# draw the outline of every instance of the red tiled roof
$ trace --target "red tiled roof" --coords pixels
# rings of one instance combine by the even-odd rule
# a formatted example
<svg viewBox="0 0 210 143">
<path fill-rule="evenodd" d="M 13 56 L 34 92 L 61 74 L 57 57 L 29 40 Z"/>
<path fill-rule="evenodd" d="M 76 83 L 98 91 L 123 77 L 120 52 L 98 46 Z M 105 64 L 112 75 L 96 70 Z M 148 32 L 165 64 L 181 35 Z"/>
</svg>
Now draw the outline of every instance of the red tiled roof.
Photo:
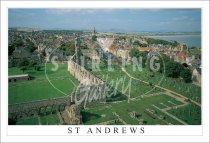
<svg viewBox="0 0 210 143">
<path fill-rule="evenodd" d="M 181 52 L 177 54 L 177 58 L 180 59 L 186 58 L 188 56 L 183 52 Z"/>
</svg>

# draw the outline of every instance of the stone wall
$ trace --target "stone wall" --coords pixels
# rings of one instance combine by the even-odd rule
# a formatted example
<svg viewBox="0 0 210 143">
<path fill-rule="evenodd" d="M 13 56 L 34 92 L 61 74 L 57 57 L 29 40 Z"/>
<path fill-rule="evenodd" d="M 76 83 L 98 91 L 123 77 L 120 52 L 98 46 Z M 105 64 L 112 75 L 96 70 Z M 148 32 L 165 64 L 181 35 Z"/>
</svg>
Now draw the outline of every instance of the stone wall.
<svg viewBox="0 0 210 143">
<path fill-rule="evenodd" d="M 42 113 L 40 112 L 46 112 L 46 110 L 50 108 L 51 113 L 52 112 L 55 111 L 59 111 L 62 107 L 64 110 L 66 106 L 70 106 L 72 103 L 72 98 L 75 93 L 74 91 L 72 94 L 73 95 L 62 97 L 50 99 L 40 100 L 29 102 L 20 103 L 9 105 L 9 118 L 14 118 L 18 119 L 21 118 L 25 118 L 38 115 Z"/>
<path fill-rule="evenodd" d="M 68 63 L 68 71 L 77 79 L 85 85 L 89 85 L 104 84 L 104 81 L 96 77 L 91 73 L 88 71 L 83 67 L 82 67 L 78 64 L 72 60 L 71 59 Z"/>
<path fill-rule="evenodd" d="M 23 74 L 21 75 L 13 75 L 8 77 L 9 82 L 15 81 L 14 82 L 21 80 L 30 80 L 30 76 L 27 74 Z"/>
</svg>

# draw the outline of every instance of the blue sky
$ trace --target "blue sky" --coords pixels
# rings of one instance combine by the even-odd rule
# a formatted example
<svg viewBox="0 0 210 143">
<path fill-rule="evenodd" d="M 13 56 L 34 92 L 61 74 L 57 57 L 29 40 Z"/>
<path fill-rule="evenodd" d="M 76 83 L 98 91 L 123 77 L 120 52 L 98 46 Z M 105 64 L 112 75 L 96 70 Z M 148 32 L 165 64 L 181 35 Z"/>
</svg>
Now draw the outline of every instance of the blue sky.
<svg viewBox="0 0 210 143">
<path fill-rule="evenodd" d="M 147 31 L 152 31 L 175 32 L 194 32 L 201 31 L 201 9 L 9 9 L 9 27 L 25 27 L 45 29 L 93 29 L 95 26 L 97 31 L 103 31 L 118 30 L 124 32 Z"/>
</svg>

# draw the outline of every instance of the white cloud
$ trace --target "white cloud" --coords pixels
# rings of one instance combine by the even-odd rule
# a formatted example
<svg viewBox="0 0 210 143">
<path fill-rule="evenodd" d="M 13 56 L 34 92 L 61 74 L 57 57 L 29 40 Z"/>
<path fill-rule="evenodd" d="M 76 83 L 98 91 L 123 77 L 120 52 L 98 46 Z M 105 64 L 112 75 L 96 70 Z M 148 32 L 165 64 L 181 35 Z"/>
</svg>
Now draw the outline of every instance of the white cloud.
<svg viewBox="0 0 210 143">
<path fill-rule="evenodd" d="M 46 12 L 48 14 L 58 15 L 73 14 L 83 14 L 81 15 L 88 14 L 94 14 L 99 12 L 103 12 L 107 13 L 116 11 L 116 9 L 83 9 L 75 8 L 69 9 L 65 8 L 67 9 L 47 9 Z"/>
<path fill-rule="evenodd" d="M 60 15 L 71 13 L 79 12 L 82 10 L 80 9 L 47 9 L 46 12 L 47 14 Z"/>
</svg>

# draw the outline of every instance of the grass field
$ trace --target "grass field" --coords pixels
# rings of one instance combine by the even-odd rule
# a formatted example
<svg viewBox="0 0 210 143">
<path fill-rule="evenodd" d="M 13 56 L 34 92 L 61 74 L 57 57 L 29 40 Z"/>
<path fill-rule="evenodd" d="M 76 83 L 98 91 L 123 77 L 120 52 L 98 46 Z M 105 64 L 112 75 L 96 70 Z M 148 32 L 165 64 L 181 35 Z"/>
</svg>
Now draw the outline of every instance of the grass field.
<svg viewBox="0 0 210 143">
<path fill-rule="evenodd" d="M 194 55 L 196 59 L 197 58 L 200 58 L 201 54 L 201 49 L 199 48 L 189 48 L 189 56 Z"/>
<path fill-rule="evenodd" d="M 117 67 L 114 67 L 114 71 L 103 70 L 98 72 L 93 72 L 93 74 L 102 79 L 111 85 L 115 88 L 119 90 L 121 92 L 126 91 L 125 94 L 128 95 L 130 94 L 130 97 L 137 97 L 146 94 L 150 94 L 163 91 L 162 89 L 158 89 L 153 87 L 154 86 L 147 85 L 140 82 L 132 79 L 129 77 Z M 127 87 L 130 87 L 130 92 L 129 94 L 129 90 L 126 90 Z M 128 84 L 131 83 L 130 85 Z"/>
<path fill-rule="evenodd" d="M 53 68 L 53 64 L 47 64 L 46 67 L 46 72 L 50 82 L 46 79 L 45 70 L 45 66 L 43 65 L 40 71 L 36 71 L 31 68 L 25 71 L 25 73 L 28 73 L 31 77 L 32 75 L 33 79 L 28 81 L 24 81 L 10 82 L 9 85 L 9 104 L 19 103 L 24 102 L 38 100 L 46 99 L 70 95 L 75 87 L 74 84 L 77 85 L 80 83 L 67 71 L 67 64 L 59 64 L 59 67 L 57 71 L 52 71 L 51 68 Z M 9 75 L 21 74 L 23 72 L 16 67 L 12 68 L 9 68 Z M 53 85 L 58 89 L 56 89 L 51 85 Z M 60 91 L 56 90 L 59 89 Z"/>
<path fill-rule="evenodd" d="M 106 70 L 91 72 L 95 75 L 105 81 L 114 88 L 121 92 L 125 91 L 125 95 L 130 95 L 130 101 L 124 99 L 116 102 L 111 101 L 104 104 L 96 104 L 81 111 L 83 124 L 88 125 L 93 125 L 115 120 L 120 118 L 122 120 L 115 123 L 119 125 L 125 124 L 138 125 L 142 120 L 144 125 L 158 125 L 156 124 L 165 125 L 169 124 L 178 125 L 183 125 L 179 121 L 161 111 L 154 107 L 155 106 L 161 109 L 172 107 L 184 104 L 184 103 L 163 93 L 165 90 L 154 88 L 154 87 L 129 78 L 120 68 L 114 66 L 114 71 L 108 71 Z M 56 97 L 65 96 L 52 87 L 46 79 L 44 67 L 42 67 L 41 71 L 34 71 L 33 69 L 29 69 L 24 73 L 28 73 L 35 78 L 29 81 L 21 81 L 9 83 L 9 102 L 10 104 L 28 101 L 53 98 Z M 80 83 L 68 73 L 66 64 L 61 64 L 56 72 L 49 69 L 53 68 L 53 64 L 48 64 L 46 68 L 48 77 L 53 84 L 59 89 L 67 94 L 73 92 L 74 84 L 78 85 Z M 175 79 L 164 77 L 163 81 L 160 85 L 174 91 L 182 94 L 188 97 L 196 98 L 198 101 L 200 97 L 200 88 L 194 85 L 185 83 L 180 79 Z M 191 125 L 199 125 L 201 122 L 201 108 L 191 103 L 189 105 L 176 109 L 167 110 L 167 112 L 173 115 Z M 131 67 L 127 66 L 126 69 L 133 76 L 157 85 L 161 77 L 160 73 L 151 73 L 145 69 L 141 72 L 132 73 Z M 52 125 L 59 124 L 59 117 L 55 114 L 42 116 L 40 118 L 41 124 L 45 125 L 47 124 Z M 18 121 L 17 124 L 32 125 L 30 124 L 38 125 L 38 118 L 33 118 L 28 120 Z M 22 73 L 18 68 L 13 68 L 8 70 L 10 75 Z M 128 114 L 134 111 L 136 112 L 136 118 L 133 118 Z M 147 109 L 152 110 L 155 115 L 148 114 Z M 131 89 L 129 94 L 129 90 L 125 90 L 128 86 Z M 158 95 L 151 96 L 157 92 Z M 151 95 L 150 97 L 145 95 Z M 113 123 L 109 124 L 113 126 Z"/>
<path fill-rule="evenodd" d="M 16 125 L 39 125 L 38 118 L 37 116 L 36 118 L 32 118 L 25 120 L 21 120 L 16 123 Z"/>
<path fill-rule="evenodd" d="M 169 110 L 169 114 L 170 113 L 178 117 L 184 121 L 190 124 L 191 125 L 200 125 L 201 123 L 201 108 L 200 108 L 194 104 L 189 104 L 189 105 L 183 108 L 173 109 L 174 110 Z"/>
<path fill-rule="evenodd" d="M 37 118 L 40 118 L 40 125 L 55 125 L 60 123 L 60 121 L 57 115 L 58 114 L 48 114 L 50 115 L 46 115 L 38 117 L 28 119 L 16 121 L 18 122 L 15 124 L 20 125 L 39 125 L 39 119 Z"/>
<path fill-rule="evenodd" d="M 58 118 L 57 114 L 49 114 L 51 115 L 41 116 L 40 118 L 42 126 L 43 125 L 53 125 L 61 123 L 60 122 L 59 118 Z"/>
<path fill-rule="evenodd" d="M 142 71 L 134 71 L 132 70 L 132 66 L 128 65 L 127 67 L 126 65 L 126 69 L 132 76 L 145 81 L 147 82 L 151 82 L 151 83 L 159 85 L 166 88 L 183 95 L 200 103 L 201 101 L 201 87 L 198 86 L 191 83 L 186 83 L 182 80 L 178 78 L 171 78 L 167 77 L 162 74 L 158 72 L 152 72 L 145 68 L 142 69 Z"/>
<path fill-rule="evenodd" d="M 152 125 L 159 124 L 165 125 L 167 123 L 162 120 L 158 119 L 159 118 L 154 119 L 149 116 L 144 112 L 147 108 L 155 110 L 152 105 L 156 105 L 156 106 L 160 107 L 161 103 L 167 104 L 169 102 L 167 101 L 172 101 L 178 105 L 182 104 L 182 103 L 175 99 L 166 95 L 158 95 L 153 97 L 141 98 L 140 100 L 130 101 L 130 103 L 126 102 L 128 101 L 123 101 L 119 103 L 111 103 L 103 105 L 98 105 L 82 111 L 83 119 L 84 124 L 96 124 L 110 120 L 113 120 L 118 118 L 112 114 L 115 112 L 128 124 L 136 125 L 139 124 L 139 120 L 142 119 L 144 120 L 144 124 Z M 156 111 L 158 115 L 161 115 L 165 117 L 165 119 L 168 123 L 177 124 L 182 124 L 180 123 L 162 112 Z M 131 118 L 128 113 L 134 111 L 137 113 L 138 118 L 136 119 Z M 168 104 L 169 108 L 170 107 L 174 106 L 172 104 L 170 105 Z"/>
<path fill-rule="evenodd" d="M 139 100 L 132 101 L 128 104 L 126 100 L 118 103 L 111 103 L 104 105 L 97 106 L 87 110 L 82 111 L 84 119 L 84 124 L 96 124 L 110 120 L 118 119 L 112 112 L 116 112 L 128 124 L 138 124 L 140 119 L 144 119 L 144 124 L 152 125 L 157 124 L 164 124 L 162 125 L 169 124 L 179 125 L 183 123 L 181 123 L 170 116 L 157 109 L 152 105 L 154 105 L 161 109 L 163 109 L 183 104 L 183 103 L 169 96 L 165 95 L 158 95 L 147 98 L 139 98 L 145 94 L 151 94 L 161 92 L 163 92 L 163 90 L 157 88 L 153 89 L 153 86 L 147 85 L 135 80 L 131 80 L 130 93 L 130 97 L 134 98 L 138 97 Z M 144 68 L 142 71 L 133 71 L 131 66 L 126 66 L 126 70 L 133 76 L 140 79 L 150 83 L 159 85 L 181 94 L 185 96 L 195 100 L 195 101 L 200 102 L 201 96 L 201 88 L 197 86 L 190 83 L 186 83 L 180 79 L 169 78 L 161 75 L 160 73 L 155 73 L 151 72 Z M 128 85 L 130 78 L 116 66 L 113 65 L 114 71 L 108 71 L 107 69 L 99 71 L 92 71 L 93 74 L 102 79 L 120 91 Z M 201 116 L 201 112 L 198 110 L 194 116 L 181 115 L 180 118 L 182 120 L 189 124 L 201 124 L 199 123 Z M 157 116 L 155 120 L 149 116 L 144 112 L 146 109 L 150 109 L 154 110 Z M 136 111 L 139 116 L 139 119 L 133 119 L 127 114 L 132 111 Z M 182 107 L 177 109 L 176 111 L 181 110 L 188 111 L 188 106 L 186 107 Z M 178 113 L 177 114 L 174 110 L 171 114 L 179 118 Z M 158 119 L 161 115 L 165 120 Z M 112 108 L 106 108 L 108 104 Z M 123 82 L 118 82 L 121 78 Z M 195 106 L 199 109 L 198 105 L 192 105 Z M 126 91 L 125 94 L 128 95 L 128 91 Z M 195 118 L 193 119 L 187 119 L 189 118 Z"/>
</svg>

